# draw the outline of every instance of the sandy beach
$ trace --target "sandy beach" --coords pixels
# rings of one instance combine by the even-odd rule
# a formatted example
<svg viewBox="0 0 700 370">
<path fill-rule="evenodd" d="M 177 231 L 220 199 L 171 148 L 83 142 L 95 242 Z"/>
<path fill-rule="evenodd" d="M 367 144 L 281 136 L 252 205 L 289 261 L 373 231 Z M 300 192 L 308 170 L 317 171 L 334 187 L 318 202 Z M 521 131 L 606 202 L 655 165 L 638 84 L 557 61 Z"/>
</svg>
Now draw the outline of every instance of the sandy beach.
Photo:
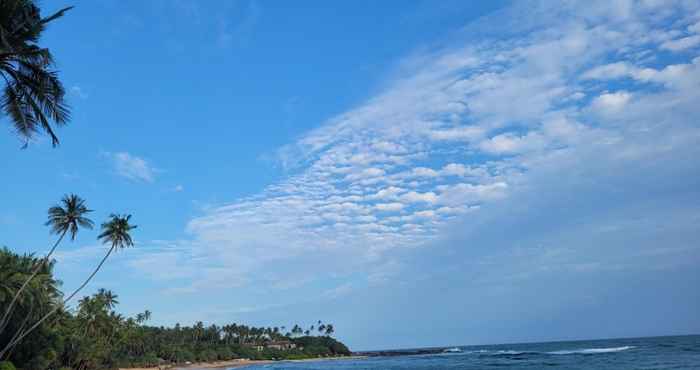
<svg viewBox="0 0 700 370">
<path fill-rule="evenodd" d="M 241 359 L 225 361 L 220 361 L 205 363 L 195 363 L 188 365 L 183 365 L 163 367 L 123 368 L 118 369 L 121 370 L 186 370 L 209 369 L 236 368 L 254 365 L 268 364 L 275 362 L 304 362 L 327 361 L 346 360 L 366 358 L 366 356 L 345 356 L 343 357 L 311 358 L 310 359 L 290 360 L 273 361 L 267 360 L 253 360 Z"/>
<path fill-rule="evenodd" d="M 207 363 L 194 363 L 190 365 L 182 366 L 176 366 L 171 369 L 175 370 L 184 370 L 207 369 L 234 368 L 243 367 L 253 365 L 267 364 L 273 362 L 268 360 L 258 360 L 236 359 L 238 360 L 220 361 L 213 362 Z"/>
<path fill-rule="evenodd" d="M 189 365 L 185 365 L 153 367 L 129 368 L 121 368 L 118 370 L 166 370 L 164 369 L 173 370 L 185 370 L 208 369 L 237 368 L 254 365 L 266 364 L 274 361 L 266 360 L 256 360 L 236 359 L 238 360 L 220 361 L 205 363 L 193 363 Z"/>
</svg>

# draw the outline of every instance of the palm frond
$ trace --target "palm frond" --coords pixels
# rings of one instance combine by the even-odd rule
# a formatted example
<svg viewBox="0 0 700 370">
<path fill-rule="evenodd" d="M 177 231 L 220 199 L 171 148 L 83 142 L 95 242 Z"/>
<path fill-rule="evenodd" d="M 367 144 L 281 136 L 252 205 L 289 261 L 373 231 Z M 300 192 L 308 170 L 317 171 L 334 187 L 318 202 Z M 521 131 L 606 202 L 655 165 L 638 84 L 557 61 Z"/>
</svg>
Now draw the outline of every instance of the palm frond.
<svg viewBox="0 0 700 370">
<path fill-rule="evenodd" d="M 45 24 L 63 16 L 66 12 L 74 8 L 74 6 L 70 6 L 60 10 L 52 15 L 41 20 L 40 23 Z"/>
<path fill-rule="evenodd" d="M 46 24 L 64 15 L 71 7 L 64 8 L 45 18 L 41 18 L 39 8 L 31 0 L 2 0 L 0 4 L 0 74 L 6 83 L 1 102 L 2 112 L 10 119 L 18 135 L 28 143 L 40 130 L 51 136 L 52 145 L 57 146 L 59 141 L 53 127 L 65 125 L 70 119 L 70 109 L 65 101 L 65 90 L 56 71 L 49 69 L 53 64 L 53 58 L 49 50 L 36 44 Z"/>
</svg>

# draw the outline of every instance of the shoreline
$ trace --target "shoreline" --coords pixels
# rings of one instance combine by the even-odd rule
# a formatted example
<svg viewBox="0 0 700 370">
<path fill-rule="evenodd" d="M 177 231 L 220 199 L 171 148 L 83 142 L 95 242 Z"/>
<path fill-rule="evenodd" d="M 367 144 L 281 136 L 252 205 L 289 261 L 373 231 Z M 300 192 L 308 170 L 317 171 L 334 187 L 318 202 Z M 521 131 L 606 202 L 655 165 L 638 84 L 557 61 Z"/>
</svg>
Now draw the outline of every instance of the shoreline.
<svg viewBox="0 0 700 370">
<path fill-rule="evenodd" d="M 239 359 L 234 360 L 220 361 L 211 362 L 195 363 L 188 365 L 180 366 L 175 366 L 169 369 L 174 370 L 185 370 L 208 369 L 217 369 L 236 368 L 240 368 L 254 365 L 258 365 L 269 364 L 275 361 L 269 360 L 259 360 Z"/>
<path fill-rule="evenodd" d="M 119 368 L 119 370 L 187 370 L 210 369 L 240 368 L 257 365 L 262 365 L 274 363 L 291 362 L 291 363 L 304 362 L 327 361 L 352 360 L 364 359 L 369 356 L 344 356 L 342 357 L 327 357 L 303 359 L 291 360 L 254 360 L 242 359 L 222 361 L 195 363 L 187 365 L 166 366 L 152 367 L 123 368 Z"/>
<path fill-rule="evenodd" d="M 241 367 L 266 364 L 274 362 L 270 360 L 258 360 L 236 359 L 238 360 L 233 360 L 209 362 L 193 363 L 188 365 L 184 365 L 144 367 L 120 368 L 117 370 L 187 370 L 210 369 L 242 368 Z"/>
</svg>

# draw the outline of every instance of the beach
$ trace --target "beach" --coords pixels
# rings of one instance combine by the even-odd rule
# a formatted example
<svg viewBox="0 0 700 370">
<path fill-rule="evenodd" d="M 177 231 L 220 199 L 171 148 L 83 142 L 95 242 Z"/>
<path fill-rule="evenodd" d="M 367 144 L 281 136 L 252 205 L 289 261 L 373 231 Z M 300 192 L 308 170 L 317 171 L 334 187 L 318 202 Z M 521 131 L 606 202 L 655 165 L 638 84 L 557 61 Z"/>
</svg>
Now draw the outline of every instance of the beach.
<svg viewBox="0 0 700 370">
<path fill-rule="evenodd" d="M 203 363 L 194 363 L 190 365 L 182 366 L 175 366 L 171 369 L 176 370 L 185 370 L 208 369 L 236 368 L 249 366 L 254 365 L 258 365 L 271 363 L 274 361 L 266 360 L 259 360 L 239 359 L 235 359 L 237 360 L 219 361 Z"/>
<path fill-rule="evenodd" d="M 342 357 L 336 357 L 314 358 L 294 360 L 281 360 L 277 361 L 265 360 L 257 360 L 241 359 L 222 361 L 194 363 L 187 365 L 166 366 L 154 367 L 125 368 L 121 368 L 118 370 L 163 370 L 167 369 L 172 370 L 186 370 L 209 369 L 238 368 L 249 366 L 283 362 L 313 362 L 326 361 L 349 360 L 356 360 L 366 358 L 366 356 L 344 356 Z"/>
<path fill-rule="evenodd" d="M 197 363 L 193 363 L 188 365 L 164 366 L 130 368 L 121 368 L 118 370 L 163 370 L 167 369 L 172 370 L 185 370 L 208 369 L 238 368 L 248 366 L 266 364 L 273 362 L 269 360 L 259 360 L 237 359 L 235 360 L 221 361 Z"/>
</svg>

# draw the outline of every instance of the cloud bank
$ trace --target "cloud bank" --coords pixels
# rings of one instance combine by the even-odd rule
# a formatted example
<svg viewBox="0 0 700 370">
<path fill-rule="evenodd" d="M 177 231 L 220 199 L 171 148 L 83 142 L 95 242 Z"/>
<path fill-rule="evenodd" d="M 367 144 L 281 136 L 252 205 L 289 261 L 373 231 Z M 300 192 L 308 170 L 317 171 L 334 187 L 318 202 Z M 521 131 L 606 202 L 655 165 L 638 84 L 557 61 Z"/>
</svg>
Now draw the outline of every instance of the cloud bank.
<svg viewBox="0 0 700 370">
<path fill-rule="evenodd" d="M 271 294 L 260 296 L 268 307 L 284 297 L 275 292 L 310 285 L 323 292 L 326 300 L 350 294 L 356 287 L 399 281 L 407 275 L 433 278 L 443 271 L 439 262 L 429 266 L 410 256 L 442 255 L 447 247 L 463 258 L 473 255 L 481 265 L 459 265 L 455 273 L 482 281 L 512 281 L 544 271 L 614 271 L 639 263 L 651 268 L 655 260 L 643 256 L 664 254 L 669 270 L 698 258 L 698 246 L 679 239 L 664 249 L 644 242 L 641 249 L 614 249 L 619 255 L 606 264 L 593 257 L 606 251 L 572 242 L 571 235 L 596 235 L 636 224 L 637 237 L 657 222 L 682 217 L 683 236 L 693 237 L 691 225 L 698 220 L 697 202 L 687 202 L 697 194 L 698 176 L 700 76 L 700 6 L 695 2 L 604 1 L 580 3 L 521 2 L 461 31 L 445 46 L 416 53 L 397 64 L 395 76 L 377 96 L 329 121 L 279 150 L 279 161 L 291 171 L 289 177 L 249 197 L 217 205 L 187 223 L 190 240 L 178 241 L 166 256 L 173 268 L 143 269 L 153 279 L 179 282 L 169 293 L 189 293 L 255 286 Z M 524 239 L 528 229 L 541 230 L 547 224 L 554 235 L 568 230 L 567 248 L 519 249 L 507 231 Z M 124 176 L 153 182 L 153 172 L 137 158 L 124 155 Z M 145 267 L 156 255 L 145 253 L 130 264 L 135 268 Z M 575 233 L 575 220 L 591 221 Z M 648 218 L 628 219 L 641 211 L 651 213 Z M 611 238 L 602 238 L 601 243 L 615 244 Z M 327 280 L 331 286 L 313 284 Z"/>
</svg>

